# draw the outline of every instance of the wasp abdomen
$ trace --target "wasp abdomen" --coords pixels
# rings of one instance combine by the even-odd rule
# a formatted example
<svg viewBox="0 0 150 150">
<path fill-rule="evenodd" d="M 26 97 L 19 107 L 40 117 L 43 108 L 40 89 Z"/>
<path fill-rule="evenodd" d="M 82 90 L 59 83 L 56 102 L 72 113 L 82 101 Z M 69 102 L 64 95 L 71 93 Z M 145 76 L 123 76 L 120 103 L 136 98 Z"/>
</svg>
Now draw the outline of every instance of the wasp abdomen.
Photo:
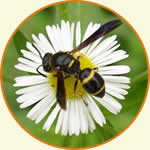
<svg viewBox="0 0 150 150">
<path fill-rule="evenodd" d="M 93 70 L 89 68 L 85 69 L 80 73 L 80 74 L 79 78 L 82 84 L 84 89 L 91 95 L 99 97 L 103 98 L 102 97 L 104 96 L 105 92 L 105 87 L 103 78 L 96 72 Z"/>
</svg>

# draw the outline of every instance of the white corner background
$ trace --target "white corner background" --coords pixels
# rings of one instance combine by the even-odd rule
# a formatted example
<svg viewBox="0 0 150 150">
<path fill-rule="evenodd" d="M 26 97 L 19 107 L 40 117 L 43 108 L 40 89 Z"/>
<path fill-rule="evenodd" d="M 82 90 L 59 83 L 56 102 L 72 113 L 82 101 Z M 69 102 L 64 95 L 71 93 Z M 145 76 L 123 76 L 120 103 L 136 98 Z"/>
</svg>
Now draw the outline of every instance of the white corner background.
<svg viewBox="0 0 150 150">
<path fill-rule="evenodd" d="M 12 33 L 21 22 L 28 16 L 33 12 L 38 9 L 49 4 L 56 2 L 56 0 L 0 0 L 0 20 L 1 18 L 0 25 L 0 60 L 2 57 L 2 55 L 7 42 L 10 37 Z M 3 97 L 0 90 L 0 149 L 8 150 L 12 149 L 13 150 L 25 150 L 29 149 L 34 150 L 58 150 L 58 148 L 51 147 L 45 144 L 38 141 L 26 133 L 16 122 L 12 117 L 7 108 L 4 102 Z M 142 1 L 134 0 L 90 0 L 104 5 L 114 10 L 126 19 L 134 28 L 140 36 L 148 53 L 149 59 L 150 57 L 150 7 L 149 9 L 150 4 L 150 0 L 140 0 Z M 150 101 L 149 103 L 150 95 L 149 91 L 146 102 L 141 112 L 138 117 L 132 125 L 121 135 L 110 142 L 99 147 L 93 148 L 89 150 L 128 150 L 134 149 L 138 150 L 145 149 L 147 150 L 150 149 L 150 143 L 149 139 L 150 131 Z"/>
</svg>

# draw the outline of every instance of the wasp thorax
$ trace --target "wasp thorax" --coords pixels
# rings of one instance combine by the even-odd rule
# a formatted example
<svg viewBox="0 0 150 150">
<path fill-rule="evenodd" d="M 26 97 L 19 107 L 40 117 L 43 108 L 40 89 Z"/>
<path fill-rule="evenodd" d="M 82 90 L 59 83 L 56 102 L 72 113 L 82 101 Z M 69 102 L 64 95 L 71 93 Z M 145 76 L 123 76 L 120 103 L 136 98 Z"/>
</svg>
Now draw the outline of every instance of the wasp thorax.
<svg viewBox="0 0 150 150">
<path fill-rule="evenodd" d="M 83 89 L 83 88 L 80 82 L 78 83 L 76 91 L 77 95 L 76 93 L 75 95 L 74 91 L 74 87 L 76 80 L 77 79 L 73 76 L 69 76 L 71 77 L 66 78 L 64 81 L 66 93 L 66 98 L 70 100 L 77 98 L 79 98 L 79 96 L 77 94 L 81 95 L 84 96 L 88 93 Z M 85 55 L 81 53 L 76 53 L 75 55 L 74 53 L 74 58 L 78 58 L 76 57 L 80 56 L 79 60 L 80 62 L 80 68 L 81 70 L 87 68 L 94 68 L 95 66 L 91 60 Z M 53 90 L 56 94 L 57 86 L 57 80 L 56 73 L 57 72 L 53 71 L 49 73 L 48 77 L 50 85 L 50 87 L 51 85 Z"/>
</svg>

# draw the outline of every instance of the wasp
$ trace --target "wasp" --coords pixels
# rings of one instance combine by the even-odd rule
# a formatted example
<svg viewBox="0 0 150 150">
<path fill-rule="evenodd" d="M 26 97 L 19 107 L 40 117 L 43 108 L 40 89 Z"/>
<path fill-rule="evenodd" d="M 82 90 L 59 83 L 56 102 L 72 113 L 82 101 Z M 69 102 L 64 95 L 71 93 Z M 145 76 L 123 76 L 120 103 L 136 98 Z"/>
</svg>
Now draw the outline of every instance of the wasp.
<svg viewBox="0 0 150 150">
<path fill-rule="evenodd" d="M 74 93 L 76 93 L 76 91 L 77 85 L 79 80 L 80 82 L 85 90 L 85 91 L 91 95 L 96 96 L 102 98 L 105 94 L 105 85 L 104 80 L 100 74 L 96 72 L 98 68 L 86 68 L 82 70 L 81 71 L 80 66 L 79 55 L 76 59 L 73 55 L 74 53 L 78 52 L 96 40 L 108 33 L 122 24 L 123 23 L 119 20 L 113 20 L 103 25 L 90 36 L 78 46 L 72 50 L 67 52 L 61 52 L 61 51 L 54 54 L 50 53 L 46 53 L 43 58 L 40 52 L 34 44 L 31 45 L 36 49 L 40 56 L 42 60 L 42 64 L 36 69 L 39 74 L 45 77 L 47 77 L 47 76 L 40 72 L 39 69 L 41 66 L 45 72 L 51 72 L 53 69 L 56 73 L 57 81 L 57 88 L 56 95 L 57 101 L 62 109 L 66 110 L 66 95 L 64 83 L 65 78 L 72 76 L 76 77 L 76 81 L 74 87 Z"/>
</svg>

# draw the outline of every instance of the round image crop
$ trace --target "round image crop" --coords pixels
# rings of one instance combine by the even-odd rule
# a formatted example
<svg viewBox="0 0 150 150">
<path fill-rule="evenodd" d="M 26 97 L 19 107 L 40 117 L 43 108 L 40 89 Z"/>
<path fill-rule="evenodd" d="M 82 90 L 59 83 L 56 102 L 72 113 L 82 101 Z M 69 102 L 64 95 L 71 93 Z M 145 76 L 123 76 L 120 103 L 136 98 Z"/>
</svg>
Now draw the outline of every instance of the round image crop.
<svg viewBox="0 0 150 150">
<path fill-rule="evenodd" d="M 37 139 L 47 144 L 58 147 L 69 148 L 78 148 L 93 147 L 107 142 L 119 135 L 128 128 L 135 119 L 141 110 L 147 95 L 148 85 L 148 73 L 149 69 L 147 55 L 143 45 L 136 31 L 123 18 L 113 11 L 103 6 L 88 2 L 60 2 L 41 9 L 35 12 L 21 23 L 12 35 L 6 47 L 1 64 L 1 76 L 2 82 L 1 84 L 5 101 L 12 115 L 21 127 L 31 135 Z"/>
</svg>

